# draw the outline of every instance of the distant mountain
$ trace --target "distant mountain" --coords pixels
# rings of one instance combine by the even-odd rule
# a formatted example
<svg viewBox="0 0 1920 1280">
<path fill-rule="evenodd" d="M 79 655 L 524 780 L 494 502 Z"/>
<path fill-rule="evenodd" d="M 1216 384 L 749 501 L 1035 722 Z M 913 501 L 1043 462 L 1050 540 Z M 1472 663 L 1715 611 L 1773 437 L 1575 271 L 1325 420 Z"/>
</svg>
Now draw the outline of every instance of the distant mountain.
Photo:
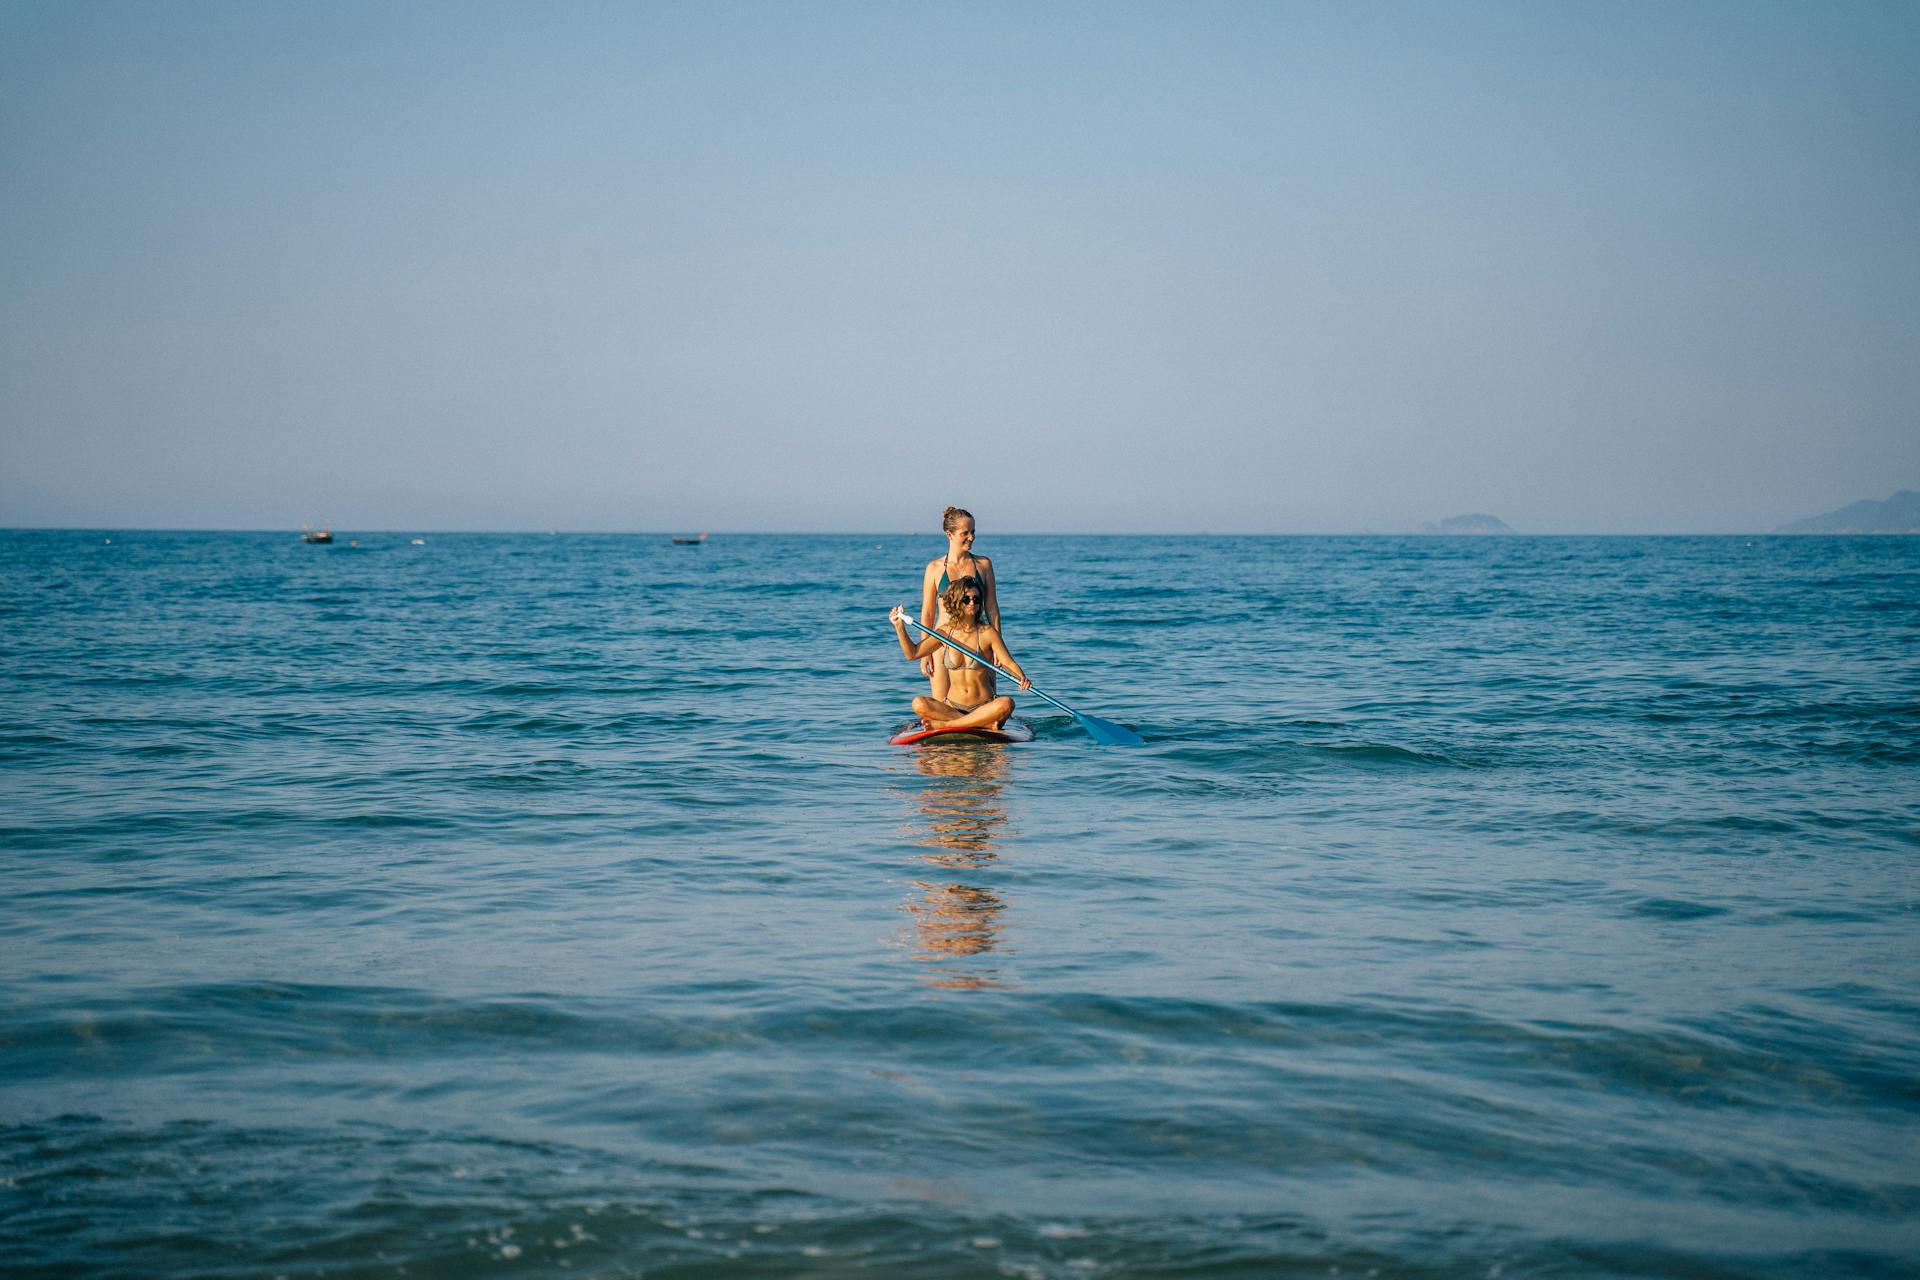
<svg viewBox="0 0 1920 1280">
<path fill-rule="evenodd" d="M 1884 501 L 1863 500 L 1824 515 L 1783 525 L 1775 531 L 1782 534 L 1920 534 L 1920 492 L 1901 490 Z"/>
<path fill-rule="evenodd" d="M 1418 531 L 1423 534 L 1464 535 L 1514 534 L 1514 530 L 1503 521 L 1491 514 L 1475 513 L 1452 517 L 1435 523 L 1424 523 Z"/>
</svg>

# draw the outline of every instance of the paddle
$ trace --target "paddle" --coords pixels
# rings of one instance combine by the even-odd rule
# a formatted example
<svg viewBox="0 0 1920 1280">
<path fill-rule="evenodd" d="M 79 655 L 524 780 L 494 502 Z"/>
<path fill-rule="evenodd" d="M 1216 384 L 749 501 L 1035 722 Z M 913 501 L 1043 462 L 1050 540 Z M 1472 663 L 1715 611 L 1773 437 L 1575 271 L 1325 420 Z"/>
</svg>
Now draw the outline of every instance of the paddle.
<svg viewBox="0 0 1920 1280">
<path fill-rule="evenodd" d="M 1144 746 L 1144 739 L 1130 729 L 1099 717 L 1077 711 L 1058 699 L 1029 684 L 1026 690 L 1070 715 L 1095 741 L 1103 745 Z M 1017 678 L 985 656 L 939 632 L 903 615 L 901 620 L 917 631 L 932 637 L 990 668 L 1002 676 L 1017 683 Z"/>
</svg>

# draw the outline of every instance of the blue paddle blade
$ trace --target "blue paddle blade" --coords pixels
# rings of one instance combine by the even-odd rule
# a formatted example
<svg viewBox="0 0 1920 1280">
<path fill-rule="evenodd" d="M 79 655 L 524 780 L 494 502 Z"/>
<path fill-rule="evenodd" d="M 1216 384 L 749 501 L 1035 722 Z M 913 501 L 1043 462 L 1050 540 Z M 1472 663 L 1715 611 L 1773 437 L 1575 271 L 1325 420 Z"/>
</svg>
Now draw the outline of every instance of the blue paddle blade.
<svg viewBox="0 0 1920 1280">
<path fill-rule="evenodd" d="M 1095 741 L 1103 745 L 1130 746 L 1144 746 L 1144 739 L 1133 731 L 1125 727 L 1092 715 L 1075 712 L 1073 716 Z"/>
</svg>

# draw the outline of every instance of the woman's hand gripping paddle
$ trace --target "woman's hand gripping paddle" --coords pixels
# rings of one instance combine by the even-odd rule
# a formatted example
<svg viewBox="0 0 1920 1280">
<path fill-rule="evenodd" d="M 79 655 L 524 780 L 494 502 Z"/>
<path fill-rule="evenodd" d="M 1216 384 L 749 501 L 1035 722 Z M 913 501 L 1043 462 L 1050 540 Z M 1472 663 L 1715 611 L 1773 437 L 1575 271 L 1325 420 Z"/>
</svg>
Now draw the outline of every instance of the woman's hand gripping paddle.
<svg viewBox="0 0 1920 1280">
<path fill-rule="evenodd" d="M 1099 717 L 1077 711 L 1036 687 L 1029 685 L 1026 690 L 1070 715 L 1095 741 L 1103 745 L 1137 746 L 1144 745 L 1144 739 L 1130 729 Z M 1016 677 L 983 655 L 939 632 L 920 623 L 898 610 L 901 620 L 916 631 L 932 637 L 988 667 L 1007 679 L 1017 681 Z"/>
</svg>

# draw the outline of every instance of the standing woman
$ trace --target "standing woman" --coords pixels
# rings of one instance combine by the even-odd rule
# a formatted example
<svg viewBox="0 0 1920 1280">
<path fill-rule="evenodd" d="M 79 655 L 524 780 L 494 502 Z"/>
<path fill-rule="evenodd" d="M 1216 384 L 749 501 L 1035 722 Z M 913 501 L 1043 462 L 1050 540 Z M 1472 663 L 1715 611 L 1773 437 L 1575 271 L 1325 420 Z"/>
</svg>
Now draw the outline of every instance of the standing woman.
<svg viewBox="0 0 1920 1280">
<path fill-rule="evenodd" d="M 950 505 L 943 514 L 943 527 L 948 543 L 946 554 L 930 561 L 924 569 L 920 621 L 922 626 L 943 630 L 947 624 L 947 614 L 942 602 L 944 594 L 952 583 L 969 576 L 977 578 L 985 594 L 978 611 L 978 619 L 998 632 L 1002 624 L 993 567 L 989 558 L 975 555 L 972 550 L 976 527 L 972 513 Z M 921 669 L 930 679 L 931 697 L 943 702 L 947 699 L 950 678 L 948 669 L 934 654 L 921 658 Z"/>
</svg>

